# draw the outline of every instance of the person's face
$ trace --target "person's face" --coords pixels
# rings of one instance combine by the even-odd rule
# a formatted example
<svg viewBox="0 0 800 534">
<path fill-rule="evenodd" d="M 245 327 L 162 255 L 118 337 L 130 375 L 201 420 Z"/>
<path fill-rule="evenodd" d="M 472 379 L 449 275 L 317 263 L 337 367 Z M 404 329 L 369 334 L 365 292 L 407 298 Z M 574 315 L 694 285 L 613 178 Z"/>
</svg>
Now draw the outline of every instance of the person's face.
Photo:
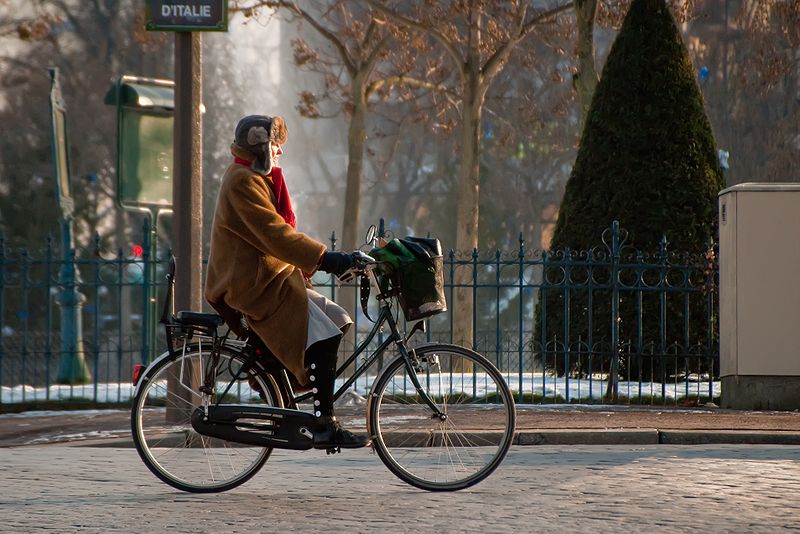
<svg viewBox="0 0 800 534">
<path fill-rule="evenodd" d="M 270 143 L 270 157 L 272 166 L 278 166 L 278 157 L 283 153 L 282 148 L 280 144 L 276 144 Z"/>
</svg>

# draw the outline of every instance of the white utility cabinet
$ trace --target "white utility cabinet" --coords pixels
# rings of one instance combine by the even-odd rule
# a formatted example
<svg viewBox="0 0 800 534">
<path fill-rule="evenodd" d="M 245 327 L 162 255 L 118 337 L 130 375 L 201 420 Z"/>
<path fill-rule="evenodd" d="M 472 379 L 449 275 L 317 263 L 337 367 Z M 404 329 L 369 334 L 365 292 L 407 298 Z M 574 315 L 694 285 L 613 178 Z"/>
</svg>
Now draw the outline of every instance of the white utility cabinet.
<svg viewBox="0 0 800 534">
<path fill-rule="evenodd" d="M 800 408 L 800 184 L 742 183 L 719 192 L 720 338 L 720 372 L 722 379 L 722 403 L 724 407 L 763 409 Z"/>
</svg>

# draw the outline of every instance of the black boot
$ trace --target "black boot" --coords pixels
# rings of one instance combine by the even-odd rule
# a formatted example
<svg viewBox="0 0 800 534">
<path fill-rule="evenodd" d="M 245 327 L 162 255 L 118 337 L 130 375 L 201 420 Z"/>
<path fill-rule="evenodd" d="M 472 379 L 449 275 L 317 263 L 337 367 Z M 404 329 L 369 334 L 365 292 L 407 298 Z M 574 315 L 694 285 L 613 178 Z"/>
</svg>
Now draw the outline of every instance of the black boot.
<svg viewBox="0 0 800 534">
<path fill-rule="evenodd" d="M 343 428 L 334 416 L 333 401 L 336 374 L 338 346 L 342 336 L 337 336 L 316 343 L 309 347 L 306 354 L 306 362 L 309 368 L 309 378 L 314 398 L 314 414 L 317 419 L 314 431 L 314 448 L 321 449 L 350 448 L 359 448 L 368 445 L 369 441 L 367 437 L 357 435 Z"/>
<path fill-rule="evenodd" d="M 317 418 L 317 423 L 314 432 L 314 448 L 318 449 L 353 448 L 360 448 L 369 445 L 369 440 L 366 436 L 354 434 L 343 427 L 339 421 L 333 416 L 322 416 Z"/>
</svg>

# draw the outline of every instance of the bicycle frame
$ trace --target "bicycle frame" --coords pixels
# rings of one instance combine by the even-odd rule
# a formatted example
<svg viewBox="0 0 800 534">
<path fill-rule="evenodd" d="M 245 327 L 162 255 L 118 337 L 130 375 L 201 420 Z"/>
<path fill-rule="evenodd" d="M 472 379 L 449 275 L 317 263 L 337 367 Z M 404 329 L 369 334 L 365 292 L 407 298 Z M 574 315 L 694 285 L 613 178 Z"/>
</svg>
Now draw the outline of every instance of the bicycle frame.
<svg viewBox="0 0 800 534">
<path fill-rule="evenodd" d="M 375 296 L 381 304 L 379 314 L 366 338 L 337 370 L 335 377 L 339 378 L 348 367 L 360 356 L 365 353 L 369 345 L 386 323 L 389 327 L 390 333 L 381 343 L 376 350 L 363 361 L 339 389 L 334 393 L 334 401 L 340 398 L 345 391 L 372 366 L 391 344 L 396 344 L 403 358 L 414 388 L 436 416 L 443 418 L 443 414 L 422 387 L 414 369 L 414 351 L 406 348 L 406 340 L 402 333 L 398 330 L 397 323 L 391 311 L 391 295 L 379 295 Z M 299 396 L 294 396 L 292 401 L 295 406 L 300 402 L 310 399 L 314 394 L 306 393 Z M 377 281 L 373 272 L 369 269 L 368 274 L 372 286 L 377 287 Z"/>
</svg>

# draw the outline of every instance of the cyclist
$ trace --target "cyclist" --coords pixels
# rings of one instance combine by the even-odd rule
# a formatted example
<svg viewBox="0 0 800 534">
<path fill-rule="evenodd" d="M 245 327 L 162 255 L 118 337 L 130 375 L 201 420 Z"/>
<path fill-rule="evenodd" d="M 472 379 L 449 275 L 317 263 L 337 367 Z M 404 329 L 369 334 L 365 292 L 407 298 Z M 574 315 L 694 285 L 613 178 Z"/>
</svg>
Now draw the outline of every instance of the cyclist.
<svg viewBox="0 0 800 534">
<path fill-rule="evenodd" d="M 205 298 L 235 332 L 242 334 L 241 317 L 269 350 L 301 384 L 312 389 L 315 415 L 314 448 L 326 449 L 334 447 L 355 448 L 367 445 L 368 440 L 345 429 L 334 416 L 333 398 L 338 346 L 343 334 L 353 322 L 345 310 L 312 289 L 309 278 L 317 269 L 339 276 L 352 266 L 351 256 L 343 252 L 327 251 L 325 245 L 298 231 L 289 193 L 278 160 L 288 136 L 286 125 L 280 116 L 249 115 L 238 121 L 231 150 L 234 160 L 224 174 L 217 201 L 212 228 L 208 270 L 205 288 Z"/>
</svg>

